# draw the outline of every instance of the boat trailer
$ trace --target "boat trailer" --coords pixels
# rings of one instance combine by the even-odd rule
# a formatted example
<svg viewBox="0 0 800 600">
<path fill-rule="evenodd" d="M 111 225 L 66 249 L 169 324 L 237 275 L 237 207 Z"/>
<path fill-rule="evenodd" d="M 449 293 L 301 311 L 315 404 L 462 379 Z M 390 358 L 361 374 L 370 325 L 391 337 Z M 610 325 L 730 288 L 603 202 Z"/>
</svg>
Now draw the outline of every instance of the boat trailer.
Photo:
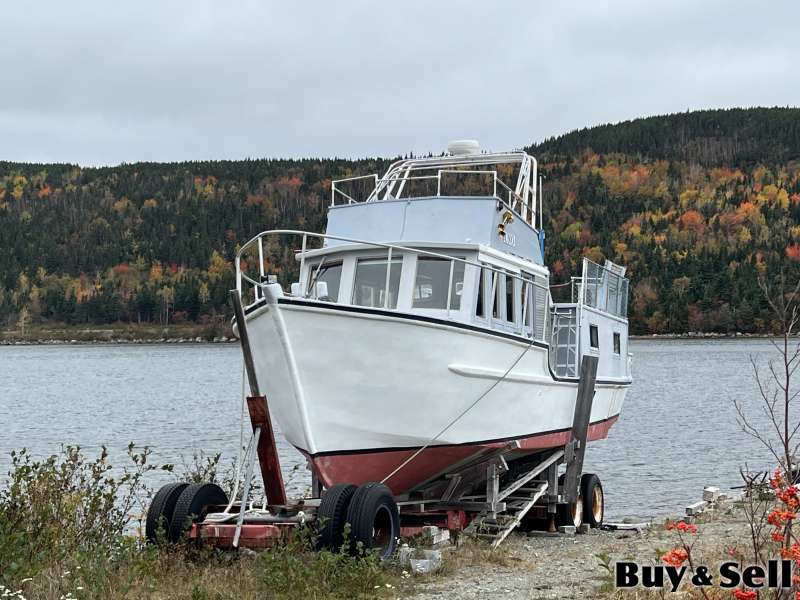
<svg viewBox="0 0 800 600">
<path fill-rule="evenodd" d="M 496 547 L 518 526 L 556 531 L 557 526 L 576 529 L 583 523 L 599 528 L 603 520 L 604 500 L 602 485 L 596 475 L 582 473 L 598 362 L 597 356 L 583 356 L 570 439 L 564 447 L 519 457 L 520 443 L 515 441 L 496 447 L 490 445 L 398 496 L 380 482 L 361 485 L 337 484 L 324 491 L 312 469 L 312 498 L 287 498 L 266 397 L 260 393 L 239 293 L 231 293 L 250 390 L 246 402 L 253 433 L 243 457 L 246 469 L 239 500 L 238 480 L 231 499 L 214 483 L 171 483 L 159 489 L 148 510 L 145 533 L 148 541 L 189 539 L 198 545 L 219 548 L 265 548 L 287 541 L 300 525 L 312 525 L 318 535 L 318 547 L 339 550 L 346 542 L 351 551 L 376 550 L 383 559 L 395 553 L 399 538 L 409 538 L 421 533 L 424 527 L 432 526 L 477 537 Z M 257 503 L 249 499 L 256 461 L 259 466 L 264 489 L 264 500 Z M 558 469 L 563 463 L 566 471 L 559 478 Z"/>
</svg>

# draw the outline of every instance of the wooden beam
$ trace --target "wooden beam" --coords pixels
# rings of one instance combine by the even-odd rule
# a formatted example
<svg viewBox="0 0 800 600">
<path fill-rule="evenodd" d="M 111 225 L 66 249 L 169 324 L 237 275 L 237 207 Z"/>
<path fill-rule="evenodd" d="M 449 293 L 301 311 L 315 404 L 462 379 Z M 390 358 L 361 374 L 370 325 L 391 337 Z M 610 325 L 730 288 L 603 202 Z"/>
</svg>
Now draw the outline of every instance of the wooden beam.
<svg viewBox="0 0 800 600">
<path fill-rule="evenodd" d="M 248 334 L 245 314 L 241 303 L 241 299 L 238 290 L 230 290 L 230 294 L 234 310 L 235 320 L 241 345 L 244 360 L 251 393 L 251 396 L 260 396 L 260 392 L 259 388 Z"/>
<path fill-rule="evenodd" d="M 598 360 L 597 356 L 583 355 L 582 360 L 570 444 L 575 443 L 572 459 L 568 462 L 564 482 L 564 494 L 566 502 L 573 502 L 577 500 L 582 469 L 587 442 L 588 431 L 595 388 Z"/>
<path fill-rule="evenodd" d="M 272 505 L 287 505 L 287 498 L 284 484 L 272 426 L 266 399 L 264 396 L 251 396 L 246 399 L 253 431 L 260 427 L 260 433 L 256 450 L 268 503 Z"/>
</svg>

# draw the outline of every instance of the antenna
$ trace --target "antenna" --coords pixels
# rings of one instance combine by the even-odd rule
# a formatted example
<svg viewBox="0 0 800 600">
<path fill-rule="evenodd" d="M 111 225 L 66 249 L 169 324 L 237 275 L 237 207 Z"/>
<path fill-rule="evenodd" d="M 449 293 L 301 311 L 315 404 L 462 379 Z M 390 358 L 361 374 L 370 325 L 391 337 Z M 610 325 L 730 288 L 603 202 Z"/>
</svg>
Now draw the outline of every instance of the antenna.
<svg viewBox="0 0 800 600">
<path fill-rule="evenodd" d="M 543 175 L 540 174 L 539 177 L 539 219 L 540 223 L 539 228 L 540 232 L 543 228 L 543 218 L 542 214 L 543 200 L 543 191 L 542 187 L 543 179 Z"/>
</svg>

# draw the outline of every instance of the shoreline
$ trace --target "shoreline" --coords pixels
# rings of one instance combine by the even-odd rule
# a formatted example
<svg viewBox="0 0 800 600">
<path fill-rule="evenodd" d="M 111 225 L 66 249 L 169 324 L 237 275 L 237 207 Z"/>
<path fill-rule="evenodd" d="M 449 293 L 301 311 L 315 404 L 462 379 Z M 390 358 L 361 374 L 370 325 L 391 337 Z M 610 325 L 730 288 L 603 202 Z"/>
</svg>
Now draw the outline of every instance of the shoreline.
<svg viewBox="0 0 800 600">
<path fill-rule="evenodd" d="M 32 326 L 23 332 L 18 329 L 10 329 L 0 330 L 0 346 L 55 345 L 117 344 L 186 344 L 229 343 L 237 341 L 229 324 L 225 323 L 207 324 L 184 323 L 167 326 L 133 323 L 117 323 L 109 325 L 87 325 L 81 326 L 58 324 Z"/>
<path fill-rule="evenodd" d="M 203 326 L 171 327 L 147 327 L 120 325 L 121 326 L 83 328 L 67 327 L 48 328 L 43 326 L 28 334 L 22 334 L 18 331 L 8 330 L 0 330 L 0 346 L 57 345 L 115 344 L 197 344 L 230 343 L 238 341 L 230 327 L 226 325 L 223 330 L 209 332 Z M 762 333 L 749 333 L 737 332 L 728 334 L 716 333 L 691 332 L 687 333 L 637 334 L 628 336 L 631 341 L 671 341 L 761 339 L 771 339 L 773 335 Z"/>
</svg>

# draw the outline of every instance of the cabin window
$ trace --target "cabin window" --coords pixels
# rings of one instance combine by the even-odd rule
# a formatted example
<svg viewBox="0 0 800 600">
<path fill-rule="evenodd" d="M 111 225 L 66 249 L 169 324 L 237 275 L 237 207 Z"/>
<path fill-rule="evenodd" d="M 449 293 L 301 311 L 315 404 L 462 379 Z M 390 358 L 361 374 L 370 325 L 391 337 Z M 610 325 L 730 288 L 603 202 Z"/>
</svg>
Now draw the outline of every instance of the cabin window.
<svg viewBox="0 0 800 600">
<path fill-rule="evenodd" d="M 523 312 L 523 326 L 527 333 L 532 336 L 534 335 L 533 327 L 534 321 L 534 294 L 533 283 L 528 274 L 523 274 L 522 291 L 522 302 L 521 304 Z"/>
<path fill-rule="evenodd" d="M 516 322 L 515 307 L 515 278 L 507 273 L 504 277 L 505 281 L 505 299 L 506 307 L 505 320 L 513 323 Z"/>
<path fill-rule="evenodd" d="M 419 256 L 417 260 L 417 267 L 412 304 L 413 308 L 443 309 L 447 308 L 448 296 L 448 284 L 452 265 L 452 281 L 449 287 L 449 294 L 450 298 L 449 307 L 452 311 L 460 309 L 464 277 L 464 263 L 440 258 Z"/>
<path fill-rule="evenodd" d="M 491 290 L 493 299 L 492 308 L 492 317 L 497 320 L 500 316 L 500 309 L 502 301 L 502 295 L 503 291 L 500 284 L 500 273 L 496 271 L 492 271 L 491 280 Z"/>
<path fill-rule="evenodd" d="M 621 338 L 620 333 L 616 332 L 614 332 L 613 337 L 613 347 L 614 353 L 619 355 L 621 352 Z"/>
<path fill-rule="evenodd" d="M 312 288 L 317 282 L 325 282 L 327 285 L 327 296 L 317 298 L 320 300 L 336 302 L 338 299 L 342 269 L 342 263 L 335 263 L 327 264 L 323 262 L 321 267 L 317 265 L 312 266 L 309 273 L 308 288 L 310 295 L 314 295 Z"/>
<path fill-rule="evenodd" d="M 480 268 L 479 275 L 477 285 L 477 300 L 475 313 L 477 317 L 484 317 L 485 312 L 484 305 L 484 288 L 486 279 L 485 276 L 485 268 Z"/>
<path fill-rule="evenodd" d="M 395 309 L 397 305 L 402 264 L 402 258 L 393 258 L 390 264 L 387 259 L 360 259 L 357 263 L 354 284 L 352 304 L 360 306 Z M 388 291 L 387 288 L 387 268 L 389 272 Z"/>
<path fill-rule="evenodd" d="M 590 325 L 590 331 L 589 329 L 590 337 L 590 346 L 595 349 L 599 348 L 598 326 L 594 325 Z"/>
</svg>

